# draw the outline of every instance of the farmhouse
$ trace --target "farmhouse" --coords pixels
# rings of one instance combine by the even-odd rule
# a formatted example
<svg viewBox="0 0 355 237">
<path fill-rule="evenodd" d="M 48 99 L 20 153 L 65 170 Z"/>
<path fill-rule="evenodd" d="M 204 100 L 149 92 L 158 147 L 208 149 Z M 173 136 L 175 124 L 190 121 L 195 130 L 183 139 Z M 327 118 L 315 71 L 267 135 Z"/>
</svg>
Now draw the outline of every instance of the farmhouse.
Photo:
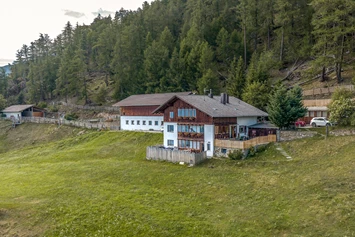
<svg viewBox="0 0 355 237">
<path fill-rule="evenodd" d="M 226 154 L 229 149 L 244 149 L 245 145 L 243 141 L 252 138 L 265 137 L 265 141 L 260 140 L 256 143 L 267 143 L 272 141 L 276 141 L 276 127 L 263 123 L 264 119 L 268 114 L 246 103 L 239 99 L 223 93 L 219 96 L 213 96 L 211 92 L 209 96 L 193 95 L 176 95 L 169 99 L 155 110 L 154 113 L 164 115 L 164 147 L 172 148 L 182 150 L 188 150 L 194 152 L 199 152 L 206 151 L 208 157 L 212 157 L 216 152 Z M 269 135 L 273 135 L 270 141 Z"/>
<path fill-rule="evenodd" d="M 187 95 L 191 92 L 179 92 L 177 93 L 167 93 L 149 94 L 133 95 L 113 105 L 120 107 L 121 122 L 121 130 L 152 130 L 161 131 L 163 124 L 163 113 L 151 113 L 155 110 L 166 101 L 176 95 Z"/>
<path fill-rule="evenodd" d="M 21 123 L 22 118 L 25 117 L 44 117 L 45 113 L 45 110 L 42 109 L 34 106 L 35 105 L 14 105 L 9 107 L 8 107 L 1 111 L 5 118 L 13 120 L 16 123 Z"/>
<path fill-rule="evenodd" d="M 308 111 L 306 115 L 302 118 L 299 119 L 303 121 L 304 121 L 308 124 L 309 124 L 313 117 L 329 117 L 330 114 L 327 106 L 330 104 L 331 100 L 332 99 L 321 99 L 319 100 L 303 100 L 303 103 L 305 107 L 306 107 Z"/>
</svg>

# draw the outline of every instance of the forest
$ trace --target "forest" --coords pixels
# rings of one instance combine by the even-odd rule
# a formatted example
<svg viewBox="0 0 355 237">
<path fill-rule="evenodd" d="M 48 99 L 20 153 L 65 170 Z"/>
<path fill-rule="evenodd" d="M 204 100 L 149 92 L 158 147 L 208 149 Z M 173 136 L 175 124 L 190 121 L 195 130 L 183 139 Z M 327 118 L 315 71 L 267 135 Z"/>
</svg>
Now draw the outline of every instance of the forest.
<svg viewBox="0 0 355 237">
<path fill-rule="evenodd" d="M 135 11 L 120 9 L 112 16 L 104 16 L 98 15 L 90 25 L 74 25 L 69 22 L 63 25 L 62 33 L 53 39 L 43 32 L 29 45 L 21 45 L 16 54 L 16 60 L 11 69 L 12 73 L 7 77 L 4 70 L 0 70 L 0 93 L 7 104 L 26 103 L 38 103 L 42 101 L 60 100 L 65 101 L 74 97 L 82 104 L 105 103 L 110 99 L 119 100 L 133 94 L 184 91 L 195 91 L 203 95 L 205 89 L 212 89 L 214 93 L 226 92 L 264 110 L 271 91 L 277 81 L 273 80 L 270 70 L 279 70 L 296 61 L 311 59 L 314 70 L 324 75 L 320 78 L 325 80 L 324 72 L 330 67 L 334 68 L 338 82 L 342 81 L 342 70 L 345 57 L 349 57 L 355 50 L 355 2 L 351 0 L 157 0 L 150 3 L 146 2 Z M 88 75 L 103 75 L 105 85 L 97 93 L 103 95 L 93 98 L 88 95 Z"/>
</svg>

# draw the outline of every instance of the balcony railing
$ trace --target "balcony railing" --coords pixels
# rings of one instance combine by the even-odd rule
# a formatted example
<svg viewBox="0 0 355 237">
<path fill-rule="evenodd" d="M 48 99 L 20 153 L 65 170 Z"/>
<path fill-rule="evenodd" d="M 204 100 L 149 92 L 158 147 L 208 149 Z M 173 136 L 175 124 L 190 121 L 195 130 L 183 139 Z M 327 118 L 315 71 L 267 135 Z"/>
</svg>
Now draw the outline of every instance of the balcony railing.
<svg viewBox="0 0 355 237">
<path fill-rule="evenodd" d="M 185 117 L 179 116 L 178 119 L 179 122 L 186 122 L 193 121 L 197 118 L 193 117 Z"/>
<path fill-rule="evenodd" d="M 189 132 L 178 132 L 178 138 L 185 138 L 198 139 L 202 139 L 204 138 L 204 134 L 203 133 Z"/>
</svg>

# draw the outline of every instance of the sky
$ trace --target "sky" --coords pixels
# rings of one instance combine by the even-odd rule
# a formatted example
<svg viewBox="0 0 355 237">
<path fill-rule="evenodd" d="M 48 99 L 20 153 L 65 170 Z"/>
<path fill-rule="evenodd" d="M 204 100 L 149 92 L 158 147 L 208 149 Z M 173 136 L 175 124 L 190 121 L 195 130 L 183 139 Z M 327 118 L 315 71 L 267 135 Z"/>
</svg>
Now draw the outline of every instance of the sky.
<svg viewBox="0 0 355 237">
<path fill-rule="evenodd" d="M 114 16 L 114 12 L 122 8 L 129 10 L 135 10 L 143 5 L 144 0 L 11 0 L 0 2 L 1 13 L 0 14 L 0 66 L 6 65 L 13 62 L 16 55 L 16 51 L 21 48 L 23 44 L 27 45 L 39 38 L 39 33 L 48 34 L 52 39 L 59 35 L 69 20 L 75 26 L 77 22 L 80 24 L 90 24 L 100 11 L 103 16 L 111 11 Z"/>
</svg>

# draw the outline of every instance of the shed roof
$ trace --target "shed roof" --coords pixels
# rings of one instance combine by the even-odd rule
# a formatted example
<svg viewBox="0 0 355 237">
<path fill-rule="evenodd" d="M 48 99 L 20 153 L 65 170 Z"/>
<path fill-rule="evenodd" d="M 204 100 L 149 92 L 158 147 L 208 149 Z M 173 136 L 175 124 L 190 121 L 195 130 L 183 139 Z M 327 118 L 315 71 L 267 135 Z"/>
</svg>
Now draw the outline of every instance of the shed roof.
<svg viewBox="0 0 355 237">
<path fill-rule="evenodd" d="M 259 123 L 249 126 L 250 128 L 261 129 L 278 129 L 278 127 L 270 122 L 262 122 L 264 123 Z"/>
<path fill-rule="evenodd" d="M 164 93 L 150 94 L 146 94 L 132 95 L 125 99 L 113 105 L 114 106 L 119 106 L 117 107 L 126 106 L 155 106 L 153 105 L 159 106 L 163 104 L 165 102 L 172 97 L 176 95 L 188 95 L 192 93 L 190 92 L 175 92 L 173 93 Z"/>
<path fill-rule="evenodd" d="M 229 103 L 224 104 L 220 102 L 220 96 L 214 96 L 211 98 L 207 96 L 197 95 L 188 95 L 182 96 L 178 95 L 173 97 L 155 110 L 154 113 L 161 112 L 172 102 L 178 99 L 180 99 L 185 102 L 189 104 L 199 110 L 207 114 L 212 117 L 243 117 L 262 116 L 264 117 L 269 115 L 265 112 L 235 97 L 229 96 Z"/>
<path fill-rule="evenodd" d="M 8 107 L 3 110 L 2 112 L 7 113 L 17 112 L 21 112 L 25 110 L 34 106 L 35 105 L 15 105 Z"/>
</svg>

